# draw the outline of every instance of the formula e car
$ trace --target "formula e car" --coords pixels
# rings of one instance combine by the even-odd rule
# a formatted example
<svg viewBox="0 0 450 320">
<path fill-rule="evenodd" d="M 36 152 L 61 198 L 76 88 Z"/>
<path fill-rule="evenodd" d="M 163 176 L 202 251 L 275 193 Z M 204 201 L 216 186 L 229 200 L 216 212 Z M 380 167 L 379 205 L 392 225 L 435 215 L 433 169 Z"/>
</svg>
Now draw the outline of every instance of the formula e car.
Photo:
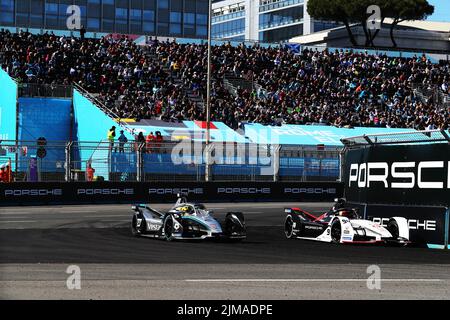
<svg viewBox="0 0 450 320">
<path fill-rule="evenodd" d="M 331 210 L 317 217 L 299 208 L 285 208 L 286 215 L 284 227 L 285 234 L 288 239 L 294 238 L 336 243 L 350 243 L 373 244 L 378 243 L 404 245 L 409 244 L 409 227 L 406 219 L 402 217 L 391 217 L 386 227 L 368 220 L 361 219 L 358 215 L 357 209 L 351 208 L 346 208 L 344 199 L 336 199 L 337 202 Z"/>
<path fill-rule="evenodd" d="M 133 205 L 132 209 L 134 212 L 131 223 L 131 230 L 133 235 L 164 239 L 168 241 L 177 240 L 200 240 L 204 239 L 229 240 L 238 241 L 246 238 L 246 228 L 244 216 L 241 212 L 228 212 L 222 224 L 214 218 L 211 211 L 207 210 L 203 204 L 193 203 L 188 203 L 185 196 L 179 195 L 176 204 L 167 212 L 161 212 L 143 204 Z"/>
</svg>

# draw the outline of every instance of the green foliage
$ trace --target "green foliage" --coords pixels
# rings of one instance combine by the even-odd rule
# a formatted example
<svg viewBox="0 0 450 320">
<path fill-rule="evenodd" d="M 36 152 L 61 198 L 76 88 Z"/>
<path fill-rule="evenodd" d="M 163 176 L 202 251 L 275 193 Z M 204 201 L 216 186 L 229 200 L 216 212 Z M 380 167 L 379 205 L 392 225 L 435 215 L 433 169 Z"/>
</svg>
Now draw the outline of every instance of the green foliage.
<svg viewBox="0 0 450 320">
<path fill-rule="evenodd" d="M 357 45 L 349 26 L 352 22 L 362 25 L 367 37 L 366 41 L 366 45 L 373 44 L 373 40 L 379 32 L 373 34 L 367 31 L 365 27 L 368 18 L 367 9 L 370 5 L 377 5 L 381 8 L 382 18 L 392 18 L 394 22 L 391 27 L 391 36 L 393 39 L 393 28 L 400 22 L 406 20 L 422 20 L 434 13 L 434 7 L 429 4 L 427 0 L 309 0 L 307 10 L 310 16 L 316 19 L 342 22 L 346 27 L 353 44 Z M 394 46 L 396 42 L 393 40 Z"/>
</svg>

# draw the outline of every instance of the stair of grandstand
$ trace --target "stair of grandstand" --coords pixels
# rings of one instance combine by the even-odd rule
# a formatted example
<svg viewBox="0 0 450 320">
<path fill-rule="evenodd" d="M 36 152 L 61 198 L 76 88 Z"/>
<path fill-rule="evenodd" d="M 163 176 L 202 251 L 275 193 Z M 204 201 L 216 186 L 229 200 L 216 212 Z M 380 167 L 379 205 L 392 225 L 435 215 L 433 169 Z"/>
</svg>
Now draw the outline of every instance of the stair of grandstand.
<svg viewBox="0 0 450 320">
<path fill-rule="evenodd" d="M 167 74 L 171 74 L 173 81 L 174 85 L 181 85 L 182 89 L 184 95 L 200 109 L 204 109 L 204 98 L 200 94 L 195 92 L 192 88 L 186 88 L 183 81 L 180 77 L 180 73 L 175 73 L 171 71 L 167 63 L 164 63 L 158 55 L 154 53 L 147 49 L 146 57 L 152 61 L 158 63 L 161 67 Z"/>
<path fill-rule="evenodd" d="M 230 93 L 235 97 L 237 97 L 239 88 L 250 91 L 256 90 L 258 97 L 267 97 L 268 93 L 266 89 L 265 89 L 260 85 L 253 81 L 242 77 L 238 77 L 232 73 L 226 73 L 223 80 L 225 86 Z"/>
</svg>

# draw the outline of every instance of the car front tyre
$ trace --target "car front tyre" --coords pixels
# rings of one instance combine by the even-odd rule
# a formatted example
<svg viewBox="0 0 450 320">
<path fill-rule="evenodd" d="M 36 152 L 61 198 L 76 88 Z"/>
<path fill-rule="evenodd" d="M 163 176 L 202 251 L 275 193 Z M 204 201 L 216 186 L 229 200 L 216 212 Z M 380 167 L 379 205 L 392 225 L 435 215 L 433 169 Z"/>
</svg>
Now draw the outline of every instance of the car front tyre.
<svg viewBox="0 0 450 320">
<path fill-rule="evenodd" d="M 285 224 L 284 229 L 286 238 L 289 239 L 293 238 L 294 234 L 293 228 L 294 230 L 293 223 L 294 225 L 293 218 L 291 215 L 288 215 L 285 220 Z"/>
<path fill-rule="evenodd" d="M 132 235 L 136 237 L 140 236 L 140 232 L 137 226 L 137 216 L 135 215 L 133 215 L 131 223 L 131 229 Z"/>
</svg>

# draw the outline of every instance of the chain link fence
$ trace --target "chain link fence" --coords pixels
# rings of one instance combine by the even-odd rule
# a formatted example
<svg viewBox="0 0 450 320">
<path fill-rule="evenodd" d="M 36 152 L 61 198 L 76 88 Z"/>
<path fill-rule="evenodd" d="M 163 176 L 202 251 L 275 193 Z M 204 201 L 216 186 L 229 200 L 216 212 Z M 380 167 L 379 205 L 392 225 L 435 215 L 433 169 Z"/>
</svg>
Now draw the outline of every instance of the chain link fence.
<svg viewBox="0 0 450 320">
<path fill-rule="evenodd" d="M 44 145 L 39 146 L 36 141 L 0 141 L 0 168 L 10 164 L 13 175 L 13 181 L 46 181 L 50 182 L 91 181 L 135 182 L 162 181 L 338 181 L 340 164 L 339 155 L 342 148 L 319 150 L 315 147 L 266 145 L 262 144 L 212 143 L 208 146 L 200 142 L 154 142 L 148 143 L 109 141 L 105 140 L 94 142 L 48 142 Z"/>
</svg>

